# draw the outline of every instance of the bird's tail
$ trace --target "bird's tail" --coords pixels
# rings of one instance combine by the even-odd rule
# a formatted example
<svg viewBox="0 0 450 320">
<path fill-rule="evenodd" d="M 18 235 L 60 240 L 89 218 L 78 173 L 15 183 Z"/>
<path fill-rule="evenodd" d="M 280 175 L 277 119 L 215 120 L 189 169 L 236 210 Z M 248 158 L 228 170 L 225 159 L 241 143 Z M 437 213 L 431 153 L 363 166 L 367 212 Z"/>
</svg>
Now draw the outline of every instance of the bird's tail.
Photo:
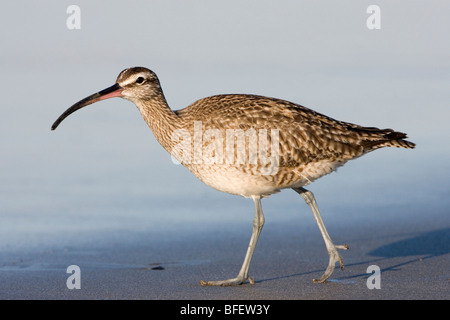
<svg viewBox="0 0 450 320">
<path fill-rule="evenodd" d="M 368 131 L 370 138 L 362 141 L 362 145 L 365 151 L 369 152 L 379 148 L 386 147 L 390 147 L 407 148 L 411 149 L 415 148 L 415 144 L 413 142 L 407 141 L 407 135 L 401 132 L 397 132 L 391 129 L 364 128 Z"/>
</svg>

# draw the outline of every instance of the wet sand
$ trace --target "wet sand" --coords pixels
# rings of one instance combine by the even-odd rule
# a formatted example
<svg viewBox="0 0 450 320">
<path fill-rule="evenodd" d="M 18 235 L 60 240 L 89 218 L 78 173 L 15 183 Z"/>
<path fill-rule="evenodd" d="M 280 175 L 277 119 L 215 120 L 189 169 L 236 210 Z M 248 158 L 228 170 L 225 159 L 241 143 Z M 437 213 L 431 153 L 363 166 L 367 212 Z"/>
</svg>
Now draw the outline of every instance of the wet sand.
<svg viewBox="0 0 450 320">
<path fill-rule="evenodd" d="M 173 230 L 157 234 L 141 232 L 132 234 L 118 232 L 113 241 L 93 241 L 81 246 L 77 245 L 16 252 L 3 255 L 0 262 L 1 299 L 139 299 L 162 300 L 227 300 L 344 299 L 449 299 L 450 259 L 450 226 L 444 212 L 421 216 L 419 208 L 416 213 L 402 214 L 397 217 L 387 214 L 366 223 L 350 214 L 346 221 L 329 223 L 329 232 L 336 244 L 347 243 L 351 249 L 341 253 L 345 262 L 345 270 L 336 269 L 329 282 L 325 284 L 315 284 L 311 280 L 320 276 L 326 267 L 328 259 L 324 244 L 313 221 L 299 226 L 294 223 L 277 221 L 272 223 L 267 219 L 250 268 L 250 276 L 256 279 L 255 285 L 247 284 L 236 287 L 201 287 L 198 280 L 213 280 L 234 277 L 240 268 L 250 235 L 251 226 L 239 223 L 221 226 L 217 223 L 191 233 Z M 77 264 L 81 271 L 81 289 L 67 289 L 66 282 L 70 274 L 66 273 L 67 266 Z M 381 268 L 380 289 L 368 289 L 367 282 L 372 273 L 367 273 L 367 269 L 372 264 Z"/>
</svg>

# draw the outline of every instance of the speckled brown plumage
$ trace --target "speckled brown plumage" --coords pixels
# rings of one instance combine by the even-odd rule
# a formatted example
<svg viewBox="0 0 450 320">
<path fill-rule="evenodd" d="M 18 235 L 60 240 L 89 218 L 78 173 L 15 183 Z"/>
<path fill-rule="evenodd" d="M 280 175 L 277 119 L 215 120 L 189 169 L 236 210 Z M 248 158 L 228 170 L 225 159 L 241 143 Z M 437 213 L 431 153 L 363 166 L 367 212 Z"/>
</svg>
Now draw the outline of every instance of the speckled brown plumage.
<svg viewBox="0 0 450 320">
<path fill-rule="evenodd" d="M 389 146 L 407 148 L 414 148 L 414 144 L 405 140 L 406 134 L 387 129 L 364 127 L 336 120 L 294 103 L 284 100 L 255 95 L 234 94 L 218 95 L 200 99 L 182 110 L 172 111 L 167 104 L 156 76 L 153 72 L 144 70 L 155 84 L 153 95 L 148 99 L 137 101 L 134 97 L 129 99 L 135 102 L 158 140 L 170 154 L 176 142 L 170 137 L 173 130 L 186 129 L 193 137 L 194 121 L 202 121 L 202 133 L 209 129 L 221 130 L 222 137 L 226 137 L 226 130 L 271 129 L 278 129 L 280 141 L 279 148 L 279 169 L 275 175 L 258 175 L 258 165 L 249 164 L 237 165 L 215 163 L 214 165 L 182 163 L 202 181 L 218 190 L 249 197 L 258 192 L 265 196 L 284 188 L 299 187 L 306 185 L 318 178 L 333 171 L 347 161 L 379 148 Z M 233 176 L 241 174 L 241 182 L 222 181 L 221 175 L 229 175 L 231 172 Z M 130 68 L 119 75 L 117 83 L 128 76 Z M 203 141 L 204 148 L 209 141 Z"/>
</svg>

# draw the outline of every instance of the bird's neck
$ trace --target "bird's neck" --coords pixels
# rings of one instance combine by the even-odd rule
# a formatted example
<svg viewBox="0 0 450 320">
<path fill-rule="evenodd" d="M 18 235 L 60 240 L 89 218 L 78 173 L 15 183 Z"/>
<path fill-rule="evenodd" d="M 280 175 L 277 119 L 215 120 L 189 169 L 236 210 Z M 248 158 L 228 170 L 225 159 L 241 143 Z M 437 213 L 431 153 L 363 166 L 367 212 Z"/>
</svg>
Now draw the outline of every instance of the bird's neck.
<svg viewBox="0 0 450 320">
<path fill-rule="evenodd" d="M 161 94 L 148 100 L 140 100 L 135 102 L 142 116 L 152 131 L 159 143 L 170 153 L 173 146 L 172 132 L 179 127 L 180 121 L 179 117 L 171 110 L 163 94 Z"/>
</svg>

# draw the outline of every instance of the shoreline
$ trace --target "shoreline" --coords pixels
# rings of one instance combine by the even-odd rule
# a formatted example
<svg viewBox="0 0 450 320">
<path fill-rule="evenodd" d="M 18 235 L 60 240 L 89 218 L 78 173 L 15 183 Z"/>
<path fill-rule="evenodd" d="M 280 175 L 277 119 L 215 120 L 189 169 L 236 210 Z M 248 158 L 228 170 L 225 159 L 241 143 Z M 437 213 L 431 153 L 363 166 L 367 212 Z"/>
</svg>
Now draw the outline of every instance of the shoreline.
<svg viewBox="0 0 450 320">
<path fill-rule="evenodd" d="M 255 278 L 255 285 L 247 284 L 235 287 L 202 287 L 198 281 L 234 277 L 240 268 L 250 236 L 250 225 L 237 228 L 230 226 L 221 231 L 216 230 L 182 235 L 173 231 L 164 235 L 138 233 L 124 242 L 126 233 L 114 236 L 116 240 L 109 244 L 89 242 L 81 246 L 76 245 L 44 250 L 36 253 L 18 253 L 4 256 L 0 267 L 1 299 L 137 299 L 160 300 L 238 300 L 395 299 L 449 299 L 450 259 L 449 237 L 450 229 L 435 219 L 426 220 L 412 231 L 406 223 L 393 224 L 387 219 L 380 219 L 377 224 L 370 223 L 363 225 L 329 225 L 329 232 L 336 243 L 346 242 L 351 248 L 341 253 L 345 263 L 345 271 L 336 268 L 329 282 L 325 284 L 314 284 L 311 280 L 323 274 L 329 259 L 317 227 L 312 223 L 300 227 L 288 222 L 268 223 L 264 228 L 250 267 L 250 276 Z M 66 282 L 69 275 L 66 270 L 69 265 L 79 265 L 81 272 L 81 289 L 67 289 Z M 381 274 L 381 289 L 368 289 L 367 282 L 372 273 L 367 270 L 370 265 L 380 266 Z"/>
</svg>

